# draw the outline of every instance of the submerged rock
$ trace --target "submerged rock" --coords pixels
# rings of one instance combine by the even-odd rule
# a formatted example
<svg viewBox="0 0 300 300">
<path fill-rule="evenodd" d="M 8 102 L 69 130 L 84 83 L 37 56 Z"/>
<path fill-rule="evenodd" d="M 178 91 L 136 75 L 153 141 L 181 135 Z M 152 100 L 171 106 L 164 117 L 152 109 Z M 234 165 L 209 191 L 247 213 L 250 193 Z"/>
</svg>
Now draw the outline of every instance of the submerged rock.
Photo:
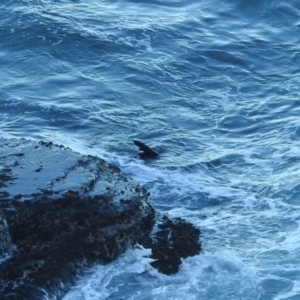
<svg viewBox="0 0 300 300">
<path fill-rule="evenodd" d="M 80 155 L 69 149 L 49 143 L 14 139 L 10 140 L 0 139 L 0 225 L 3 230 L 0 236 L 0 256 L 9 253 L 12 241 L 15 247 L 10 258 L 0 263 L 0 289 L 1 299 L 42 299 L 49 294 L 59 298 L 68 290 L 68 286 L 75 280 L 79 270 L 94 263 L 106 263 L 111 261 L 133 244 L 148 235 L 152 228 L 154 220 L 154 210 L 147 202 L 148 192 L 117 168 L 97 157 Z"/>
</svg>

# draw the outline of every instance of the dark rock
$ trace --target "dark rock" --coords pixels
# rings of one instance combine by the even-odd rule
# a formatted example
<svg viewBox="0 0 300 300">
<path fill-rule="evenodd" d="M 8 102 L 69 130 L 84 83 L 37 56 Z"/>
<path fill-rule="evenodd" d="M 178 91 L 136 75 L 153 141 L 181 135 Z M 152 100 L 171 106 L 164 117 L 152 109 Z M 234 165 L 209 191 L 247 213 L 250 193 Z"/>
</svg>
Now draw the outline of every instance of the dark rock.
<svg viewBox="0 0 300 300">
<path fill-rule="evenodd" d="M 1 259 L 3 259 L 11 254 L 12 248 L 11 238 L 6 220 L 0 214 L 0 262 L 1 264 Z"/>
<path fill-rule="evenodd" d="M 1 285 L 5 287 L 6 292 L 23 293 L 29 286 L 41 287 L 52 295 L 60 296 L 76 278 L 80 266 L 89 266 L 95 263 L 105 264 L 111 261 L 151 229 L 153 218 L 153 210 L 148 216 L 144 216 L 137 207 L 136 212 L 126 211 L 119 213 L 114 213 L 109 209 L 104 211 L 103 206 L 109 205 L 109 199 L 99 196 L 83 198 L 76 194 L 70 192 L 59 198 L 52 201 L 48 204 L 43 201 L 20 203 L 15 207 L 15 214 L 6 215 L 12 240 L 18 246 L 18 253 L 9 260 L 0 265 Z M 16 278 L 19 286 L 11 291 L 7 285 L 11 282 L 16 282 Z M 64 289 L 58 292 L 58 285 L 64 285 Z M 24 269 L 28 275 L 23 279 Z"/>
<path fill-rule="evenodd" d="M 169 275 L 177 273 L 181 264 L 181 258 L 185 258 L 189 256 L 193 256 L 199 254 L 201 250 L 201 247 L 199 242 L 200 230 L 196 228 L 191 224 L 179 218 L 171 220 L 164 216 L 162 224 L 158 225 L 158 229 L 151 238 L 150 238 L 141 242 L 144 247 L 153 249 L 151 257 L 156 260 L 150 264 L 154 267 L 157 268 L 159 272 Z"/>
<path fill-rule="evenodd" d="M 50 142 L 39 142 L 11 139 L 13 140 L 0 139 L 0 260 L 0 291 L 1 299 L 17 299 L 30 300 L 46 298 L 48 294 L 59 299 L 68 289 L 85 267 L 98 263 L 104 264 L 110 262 L 132 245 L 150 234 L 154 221 L 154 210 L 147 202 L 148 192 L 118 169 L 99 158 L 92 156 L 82 156 L 66 148 L 57 146 Z"/>
</svg>

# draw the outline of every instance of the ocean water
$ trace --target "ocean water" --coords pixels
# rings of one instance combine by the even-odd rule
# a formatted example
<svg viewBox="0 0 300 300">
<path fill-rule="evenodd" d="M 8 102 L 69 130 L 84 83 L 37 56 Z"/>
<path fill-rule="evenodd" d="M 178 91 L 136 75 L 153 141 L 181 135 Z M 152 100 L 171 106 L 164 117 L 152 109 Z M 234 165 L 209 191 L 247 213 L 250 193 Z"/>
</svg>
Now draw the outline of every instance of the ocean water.
<svg viewBox="0 0 300 300">
<path fill-rule="evenodd" d="M 150 191 L 149 201 L 159 214 L 183 218 L 192 223 L 202 231 L 201 241 L 203 250 L 200 255 L 184 259 L 179 272 L 171 276 L 160 274 L 149 265 L 149 250 L 137 245 L 107 266 L 96 266 L 85 276 L 81 278 L 63 300 L 141 299 L 146 300 L 186 299 L 217 300 L 267 300 L 300 299 L 300 104 L 300 2 L 296 0 L 225 1 L 207 0 L 117 0 L 2 0 L 0 6 L 0 136 L 48 140 L 68 146 L 81 153 L 97 155 L 118 166 Z M 132 139 L 140 139 L 161 154 L 158 160 L 140 161 Z"/>
</svg>

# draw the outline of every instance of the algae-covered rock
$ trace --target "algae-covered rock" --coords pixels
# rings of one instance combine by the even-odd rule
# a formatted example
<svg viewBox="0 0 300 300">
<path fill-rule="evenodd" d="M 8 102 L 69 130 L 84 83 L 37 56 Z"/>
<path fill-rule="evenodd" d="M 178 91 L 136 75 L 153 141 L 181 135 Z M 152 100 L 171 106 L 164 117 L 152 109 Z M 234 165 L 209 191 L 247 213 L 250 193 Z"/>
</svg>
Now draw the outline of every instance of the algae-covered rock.
<svg viewBox="0 0 300 300">
<path fill-rule="evenodd" d="M 55 296 L 59 299 L 68 289 L 84 266 L 89 266 L 95 263 L 106 263 L 111 261 L 130 246 L 148 236 L 154 221 L 154 210 L 147 202 L 148 192 L 117 168 L 97 157 L 81 155 L 65 147 L 55 145 L 50 142 L 40 142 L 24 140 L 0 138 L 0 258 L 11 254 L 10 258 L 0 261 L 0 292 L 2 299 L 46 299 L 47 295 Z"/>
</svg>

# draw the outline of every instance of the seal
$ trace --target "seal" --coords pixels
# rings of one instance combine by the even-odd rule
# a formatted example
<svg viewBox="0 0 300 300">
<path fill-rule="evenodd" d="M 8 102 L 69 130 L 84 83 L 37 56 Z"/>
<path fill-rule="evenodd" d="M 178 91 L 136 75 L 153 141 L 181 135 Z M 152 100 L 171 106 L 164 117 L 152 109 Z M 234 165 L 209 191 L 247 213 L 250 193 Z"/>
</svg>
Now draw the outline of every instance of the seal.
<svg viewBox="0 0 300 300">
<path fill-rule="evenodd" d="M 157 157 L 158 155 L 158 153 L 157 153 L 149 147 L 143 143 L 137 140 L 133 140 L 134 144 L 139 147 L 139 150 L 143 152 L 140 155 L 140 157 L 144 159 Z"/>
</svg>

